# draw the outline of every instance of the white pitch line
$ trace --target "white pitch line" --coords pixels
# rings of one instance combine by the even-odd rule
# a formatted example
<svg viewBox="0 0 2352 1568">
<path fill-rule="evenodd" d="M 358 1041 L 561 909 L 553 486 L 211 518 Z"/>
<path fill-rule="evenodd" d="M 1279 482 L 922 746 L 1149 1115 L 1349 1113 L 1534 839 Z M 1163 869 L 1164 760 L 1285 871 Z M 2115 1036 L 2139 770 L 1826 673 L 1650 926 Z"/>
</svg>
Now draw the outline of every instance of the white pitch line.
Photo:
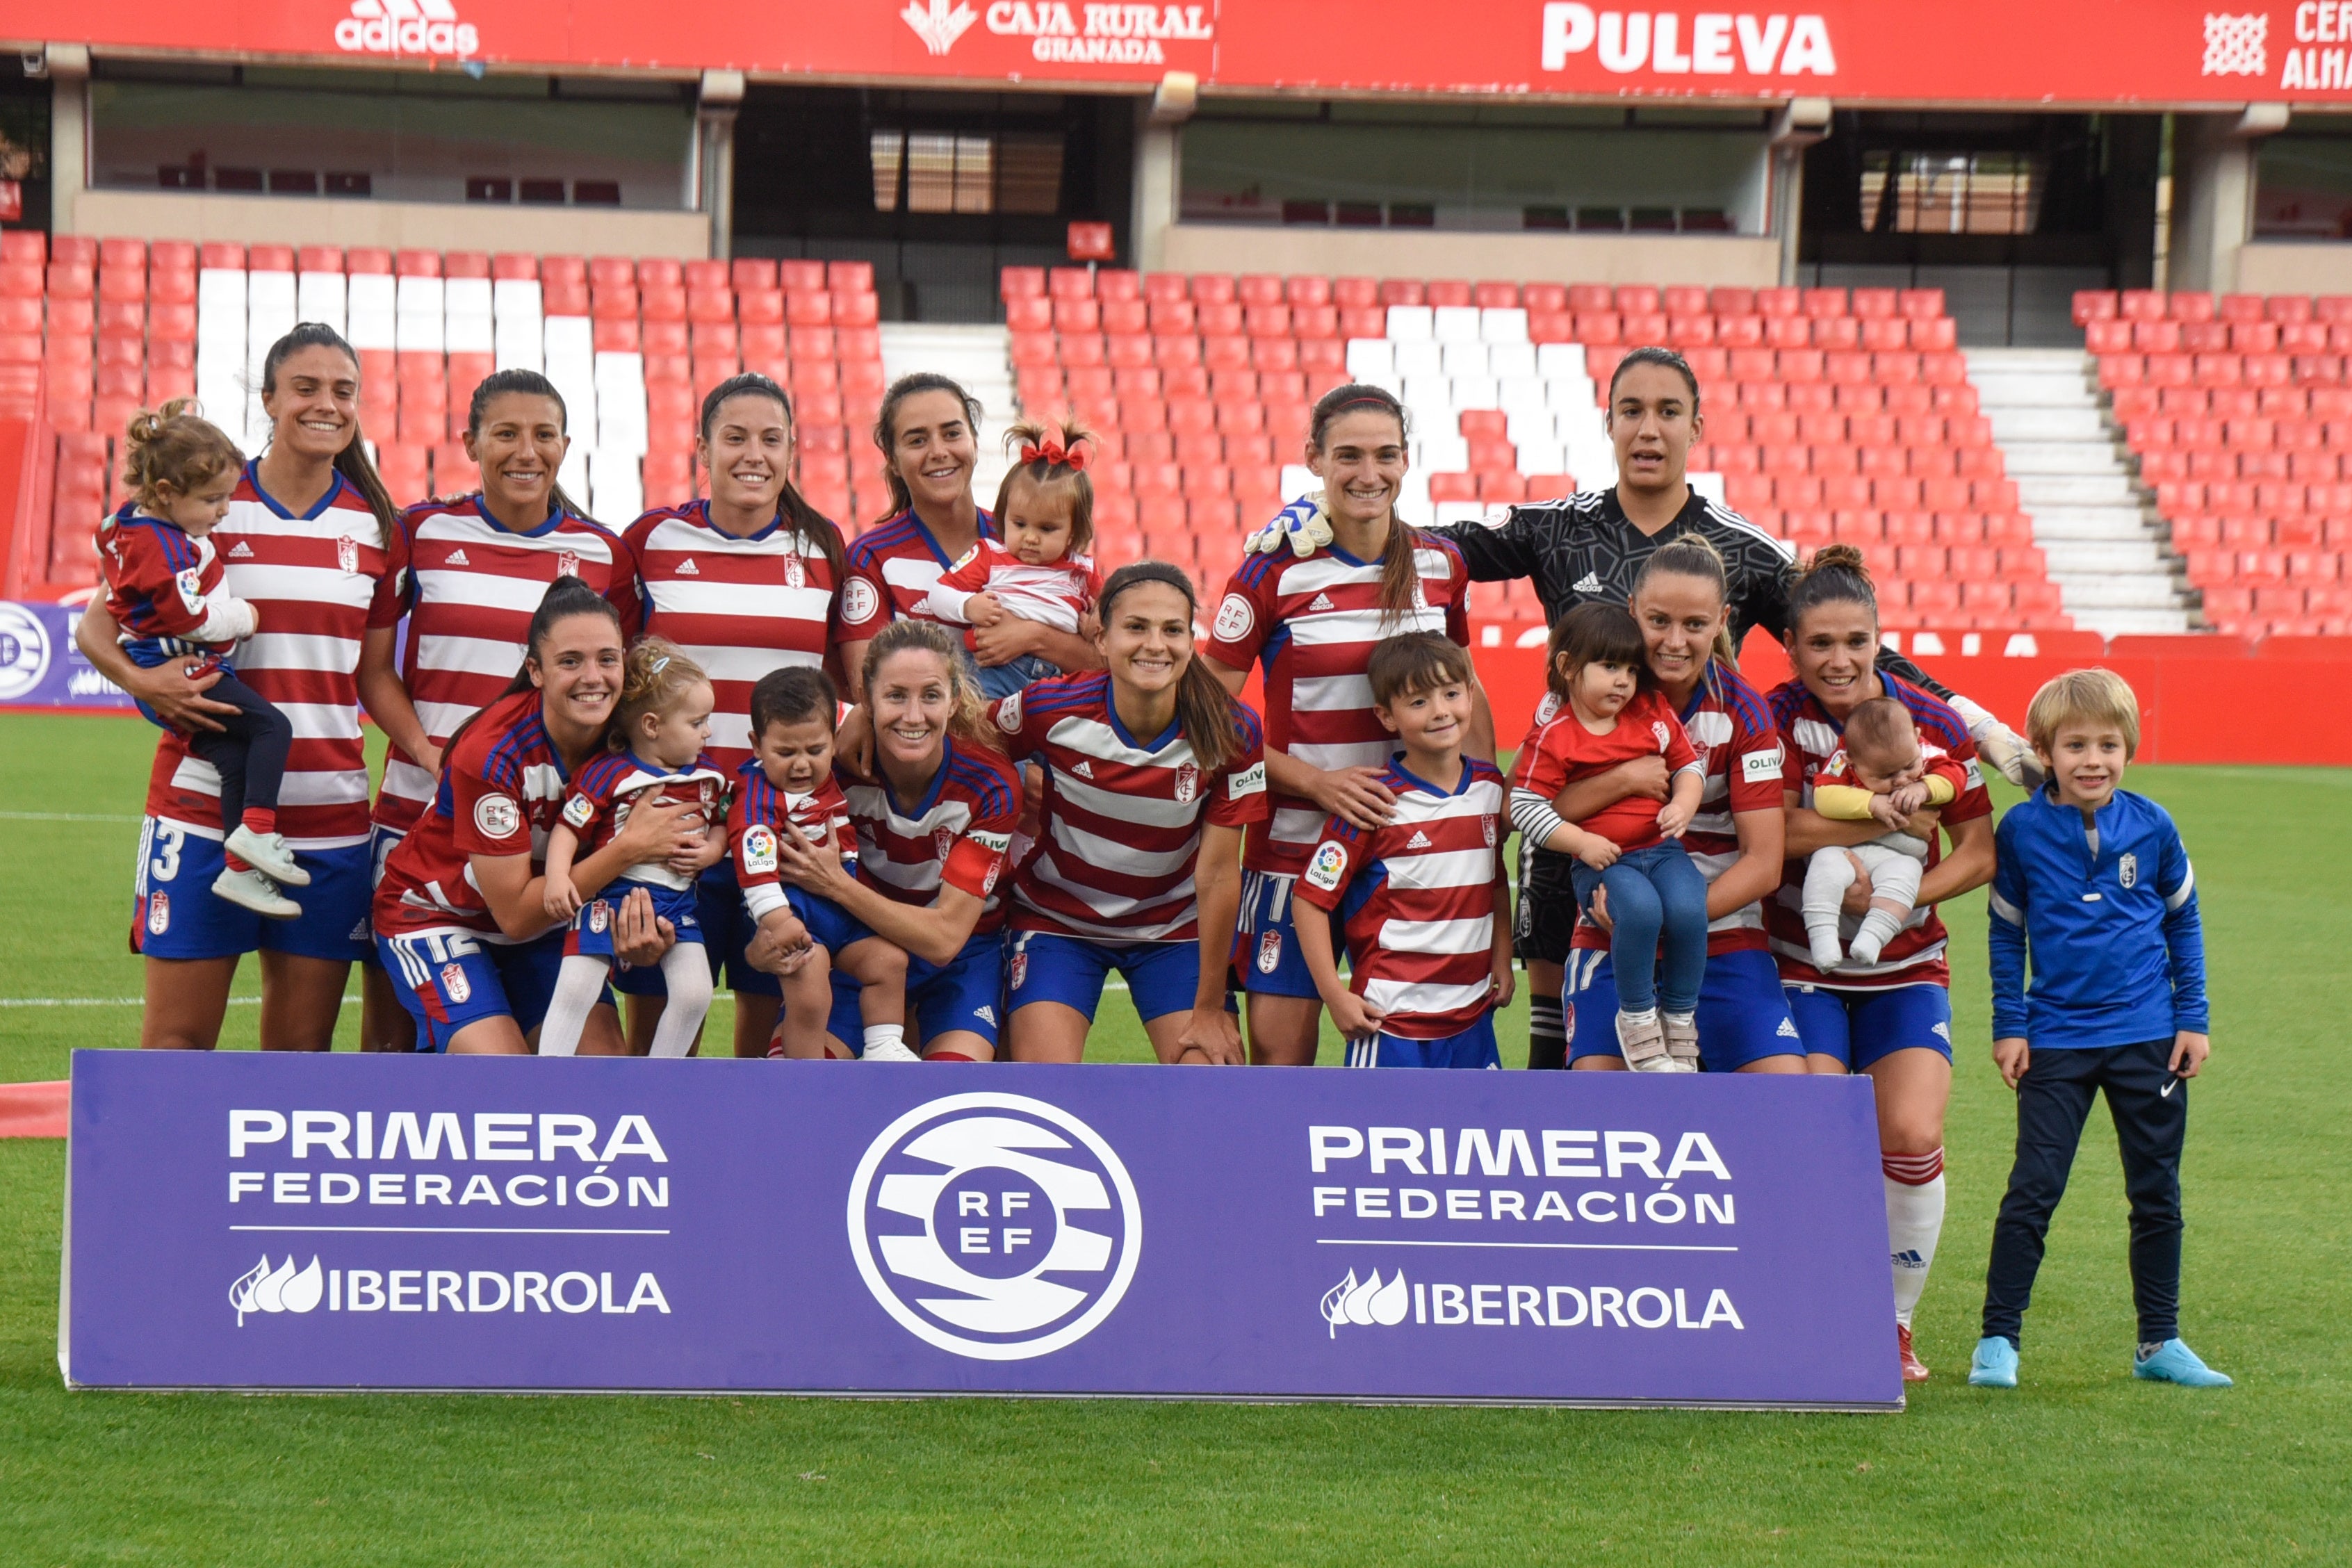
<svg viewBox="0 0 2352 1568">
<path fill-rule="evenodd" d="M 119 815 L 0 811 L 0 820 L 36 822 L 78 822 L 120 824 L 137 824 L 144 819 L 138 816 Z"/>
<path fill-rule="evenodd" d="M 143 1006 L 144 997 L 18 997 L 0 999 L 0 1008 L 54 1008 Z M 258 996 L 233 996 L 227 999 L 229 1005 L 258 1005 L 263 999 Z M 1106 991 L 1123 991 L 1128 989 L 1125 980 L 1118 977 L 1108 977 L 1103 984 Z M 721 993 L 713 996 L 713 1005 L 732 1005 L 732 994 Z M 341 998 L 344 1004 L 356 1004 L 362 1000 L 359 994 L 349 994 Z"/>
</svg>

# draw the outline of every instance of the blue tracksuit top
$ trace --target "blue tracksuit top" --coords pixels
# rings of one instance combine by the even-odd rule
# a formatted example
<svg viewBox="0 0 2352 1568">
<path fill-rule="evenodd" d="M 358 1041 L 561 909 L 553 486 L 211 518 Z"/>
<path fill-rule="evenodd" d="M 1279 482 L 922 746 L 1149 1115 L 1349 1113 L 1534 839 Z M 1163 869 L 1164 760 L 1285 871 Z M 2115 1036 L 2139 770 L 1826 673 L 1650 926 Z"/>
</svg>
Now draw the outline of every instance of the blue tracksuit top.
<svg viewBox="0 0 2352 1568">
<path fill-rule="evenodd" d="M 1996 829 L 1997 868 L 1989 893 L 1994 1037 L 2027 1038 L 2035 1049 L 2103 1047 L 2168 1038 L 2179 1030 L 2207 1032 L 2209 1026 L 2200 921 L 2190 862 L 2174 822 L 2160 805 L 2124 789 L 2095 814 L 2099 845 L 2095 858 L 2080 808 L 2059 803 L 2046 787 L 2008 811 Z"/>
</svg>

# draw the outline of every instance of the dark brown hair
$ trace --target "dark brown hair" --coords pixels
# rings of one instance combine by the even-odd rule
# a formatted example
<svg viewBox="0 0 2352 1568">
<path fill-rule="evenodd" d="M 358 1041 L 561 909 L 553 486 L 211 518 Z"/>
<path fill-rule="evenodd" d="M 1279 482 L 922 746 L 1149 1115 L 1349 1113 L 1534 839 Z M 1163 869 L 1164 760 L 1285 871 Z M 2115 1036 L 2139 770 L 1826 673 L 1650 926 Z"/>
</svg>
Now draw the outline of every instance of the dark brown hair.
<svg viewBox="0 0 2352 1568">
<path fill-rule="evenodd" d="M 1656 365 L 1674 371 L 1684 379 L 1690 391 L 1693 415 L 1698 414 L 1701 399 L 1698 380 L 1692 366 L 1680 352 L 1667 347 L 1651 345 L 1636 347 L 1627 352 L 1613 369 L 1609 384 L 1610 401 L 1612 405 L 1617 384 L 1629 369 L 1643 364 Z"/>
<path fill-rule="evenodd" d="M 568 433 L 568 406 L 554 384 L 540 373 L 520 368 L 496 371 L 475 386 L 469 401 L 467 428 L 469 437 L 478 437 L 489 404 L 503 395 L 532 396 L 552 401 L 559 412 L 559 426 Z M 589 512 L 566 494 L 559 483 L 551 482 L 551 498 L 562 512 L 587 519 Z"/>
<path fill-rule="evenodd" d="M 243 453 L 225 433 L 199 415 L 196 399 L 185 396 L 166 402 L 160 410 L 141 410 L 129 423 L 123 443 L 123 484 L 141 506 L 160 506 L 159 489 L 166 486 L 183 499 L 222 474 L 242 470 Z"/>
<path fill-rule="evenodd" d="M 618 633 L 621 629 L 620 614 L 613 605 L 576 575 L 564 573 L 551 581 L 532 616 L 527 630 L 525 659 L 508 687 L 493 701 L 532 689 L 530 665 L 541 658 L 542 649 L 556 624 L 576 616 L 599 616 L 608 620 Z M 490 704 L 487 704 L 458 725 L 443 747 L 444 765 L 454 753 L 459 739 Z"/>
<path fill-rule="evenodd" d="M 1237 704 L 1195 650 L 1187 661 L 1179 681 L 1177 707 L 1179 727 L 1203 773 L 1213 773 L 1226 766 L 1240 752 L 1242 730 Z M 1186 602 L 1188 619 L 1197 609 L 1197 598 L 1192 580 L 1177 567 L 1162 562 L 1142 561 L 1119 567 L 1106 583 L 1099 605 L 1100 618 L 1108 629 L 1116 600 L 1128 591 L 1154 583 L 1181 592 Z"/>
<path fill-rule="evenodd" d="M 1573 677 L 1584 665 L 1596 662 L 1613 662 L 1629 666 L 1635 673 L 1637 691 L 1654 689 L 1655 677 L 1648 668 L 1646 645 L 1630 611 L 1621 605 L 1590 601 L 1573 607 L 1554 625 L 1549 642 L 1546 670 L 1548 688 L 1564 702 L 1568 700 Z"/>
<path fill-rule="evenodd" d="M 1056 434 L 1042 422 L 1018 422 L 1005 431 L 1004 443 L 1009 451 L 1024 445 L 1042 447 L 1049 437 L 1056 439 L 1066 456 L 1059 461 L 1042 455 L 1024 462 L 1016 460 L 1003 477 L 993 509 L 1001 536 L 1016 479 L 1040 492 L 1065 485 L 1070 489 L 1071 538 L 1066 552 L 1073 556 L 1091 551 L 1095 536 L 1092 518 L 1094 492 L 1089 473 L 1066 460 L 1068 455 L 1082 444 L 1093 448 L 1086 460 L 1090 461 L 1101 448 L 1095 436 L 1074 422 L 1063 420 Z"/>
<path fill-rule="evenodd" d="M 1368 660 L 1367 676 L 1375 705 L 1385 708 L 1398 699 L 1453 684 L 1469 685 L 1475 677 L 1469 651 L 1440 633 L 1413 632 L 1386 637 L 1375 645 Z"/>
<path fill-rule="evenodd" d="M 1893 697 L 1880 697 L 1861 701 L 1846 718 L 1843 727 L 1843 738 L 1850 753 L 1857 744 L 1868 750 L 1882 751 L 1896 746 L 1903 739 L 1916 737 L 1916 722 L 1906 706 Z"/>
<path fill-rule="evenodd" d="M 830 581 L 837 589 L 845 575 L 845 553 L 837 525 L 816 510 L 802 495 L 788 473 L 779 501 L 779 515 L 789 522 L 802 538 L 814 544 L 827 563 Z M 719 384 L 704 397 L 698 429 L 707 451 L 719 410 L 730 398 L 748 395 L 771 399 L 781 407 L 788 430 L 797 433 L 796 416 L 788 393 L 770 377 L 754 372 L 745 372 Z"/>
<path fill-rule="evenodd" d="M 352 437 L 332 460 L 333 468 L 357 491 L 385 531 L 387 539 L 397 525 L 400 512 L 372 460 L 356 422 Z M 278 369 L 287 358 L 307 347 L 327 347 L 341 354 L 353 365 L 355 381 L 361 371 L 357 354 L 341 334 L 324 323 L 303 321 L 276 341 L 265 355 L 260 389 L 265 396 L 275 392 Z"/>
<path fill-rule="evenodd" d="M 886 391 L 873 435 L 884 461 L 884 476 L 889 498 L 889 511 L 875 521 L 884 521 L 912 510 L 912 496 L 897 468 L 895 451 L 898 414 L 906 398 L 926 392 L 944 392 L 955 397 L 962 406 L 976 444 L 983 416 L 982 405 L 952 378 L 932 372 L 916 372 L 898 378 Z"/>
<path fill-rule="evenodd" d="M 1419 584 L 1418 552 L 1423 537 L 1391 510 L 1391 534 L 1385 548 L 1380 582 L 1379 605 L 1384 622 L 1401 621 L 1415 608 L 1415 596 Z M 1400 401 L 1384 388 L 1364 384 L 1347 384 L 1328 391 L 1315 404 L 1310 417 L 1308 445 L 1318 455 L 1326 451 L 1329 426 L 1343 415 L 1359 412 L 1384 415 L 1397 421 L 1400 444 L 1410 440 L 1409 415 Z"/>
<path fill-rule="evenodd" d="M 1813 608 L 1831 603 L 1854 603 L 1868 609 L 1875 624 L 1879 614 L 1874 585 L 1862 552 L 1853 544 L 1836 543 L 1820 548 L 1800 569 L 1789 591 L 1786 615 L 1790 636 L 1795 637 L 1805 616 Z"/>
<path fill-rule="evenodd" d="M 751 732 L 756 742 L 771 725 L 799 723 L 812 717 L 822 717 L 830 731 L 835 726 L 838 710 L 838 692 L 827 673 L 815 666 L 794 666 L 771 670 L 753 686 L 749 703 Z"/>
</svg>

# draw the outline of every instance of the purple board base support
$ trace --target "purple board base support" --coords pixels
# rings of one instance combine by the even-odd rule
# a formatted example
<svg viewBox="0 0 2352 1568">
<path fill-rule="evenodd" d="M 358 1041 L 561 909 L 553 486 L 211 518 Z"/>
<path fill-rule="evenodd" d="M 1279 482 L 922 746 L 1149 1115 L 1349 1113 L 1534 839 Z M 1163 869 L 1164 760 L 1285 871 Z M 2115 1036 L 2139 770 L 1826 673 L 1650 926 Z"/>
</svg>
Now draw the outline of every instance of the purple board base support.
<svg viewBox="0 0 2352 1568">
<path fill-rule="evenodd" d="M 75 1056 L 59 1364 L 72 1387 L 989 1395 L 1891 1410 L 1902 1408 L 1872 1090 L 1864 1079 L 1081 1067 L 971 1069 L 827 1062 L 568 1060 L 80 1051 Z"/>
</svg>

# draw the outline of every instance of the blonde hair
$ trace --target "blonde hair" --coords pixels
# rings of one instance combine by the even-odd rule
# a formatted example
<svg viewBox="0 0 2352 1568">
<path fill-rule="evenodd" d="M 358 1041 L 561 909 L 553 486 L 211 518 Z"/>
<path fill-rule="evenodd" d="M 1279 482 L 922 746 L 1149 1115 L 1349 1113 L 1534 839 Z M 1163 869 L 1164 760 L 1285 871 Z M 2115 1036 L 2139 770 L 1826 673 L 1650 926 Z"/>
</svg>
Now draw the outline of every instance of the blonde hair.
<svg viewBox="0 0 2352 1568">
<path fill-rule="evenodd" d="M 159 506 L 165 487 L 183 499 L 222 474 L 243 468 L 244 454 L 226 434 L 199 415 L 197 399 L 184 396 L 165 403 L 160 410 L 141 410 L 129 423 L 123 445 L 123 484 L 142 506 Z"/>
<path fill-rule="evenodd" d="M 861 671 L 861 689 L 870 709 L 872 687 L 879 668 L 888 658 L 908 651 L 929 652 L 939 659 L 946 672 L 950 700 L 949 731 L 954 739 L 968 745 L 1001 751 L 1003 739 L 988 717 L 986 702 L 967 666 L 960 640 L 938 623 L 899 619 L 885 626 L 867 643 Z"/>
<path fill-rule="evenodd" d="M 623 690 L 608 726 L 607 745 L 614 752 L 628 750 L 639 718 L 664 713 L 698 684 L 709 684 L 708 674 L 676 645 L 659 637 L 646 637 L 629 648 L 625 657 Z"/>
<path fill-rule="evenodd" d="M 1044 422 L 1020 422 L 1009 426 L 1004 435 L 1005 449 L 1017 454 L 1022 446 L 1043 447 L 1049 439 L 1057 439 L 1066 455 L 1059 461 L 1041 454 L 1025 461 L 1016 459 L 1002 481 L 993 510 L 1001 533 L 1016 482 L 1026 482 L 1039 495 L 1066 486 L 1070 494 L 1071 536 L 1066 555 L 1088 553 L 1094 542 L 1092 480 L 1085 468 L 1070 459 L 1082 443 L 1092 449 L 1083 460 L 1092 462 L 1100 455 L 1100 443 L 1094 434 L 1071 420 L 1063 420 L 1057 432 Z"/>
<path fill-rule="evenodd" d="M 2135 692 L 2121 677 L 2109 669 L 2091 668 L 2068 671 L 2044 683 L 2032 699 L 2027 714 L 2028 739 L 2036 751 L 2046 754 L 2053 749 L 2059 729 L 2070 723 L 2115 728 L 2124 736 L 2127 756 L 2136 755 L 2141 736 L 2139 707 Z"/>
</svg>

